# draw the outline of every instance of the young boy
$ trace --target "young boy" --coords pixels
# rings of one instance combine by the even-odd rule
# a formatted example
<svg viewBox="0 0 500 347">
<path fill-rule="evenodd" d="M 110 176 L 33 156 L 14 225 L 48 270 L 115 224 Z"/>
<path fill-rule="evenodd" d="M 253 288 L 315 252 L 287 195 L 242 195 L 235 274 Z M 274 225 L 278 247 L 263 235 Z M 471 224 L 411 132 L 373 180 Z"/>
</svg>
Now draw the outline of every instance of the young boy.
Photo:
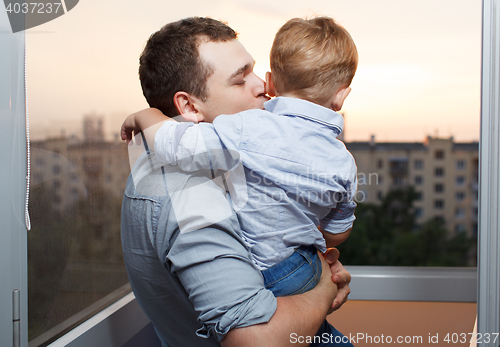
<svg viewBox="0 0 500 347">
<path fill-rule="evenodd" d="M 353 200 L 357 187 L 355 162 L 343 143 L 336 139 L 343 129 L 343 117 L 338 113 L 350 91 L 349 86 L 356 71 L 358 58 L 355 44 L 347 31 L 328 17 L 319 17 L 308 20 L 292 18 L 277 33 L 270 53 L 271 73 L 266 73 L 266 92 L 275 98 L 265 103 L 265 110 L 251 110 L 232 115 L 221 115 L 210 124 L 166 122 L 156 131 L 145 132 L 147 143 L 154 143 L 155 154 L 160 160 L 186 171 L 209 170 L 214 178 L 219 171 L 230 172 L 228 183 L 234 208 L 238 216 L 244 239 L 252 253 L 253 260 L 263 274 L 266 286 L 277 296 L 299 294 L 315 286 L 322 272 L 316 249 L 322 252 L 343 242 L 349 235 L 354 219 L 355 204 Z M 167 119 L 161 112 L 152 109 L 129 116 L 122 126 L 122 138 L 138 127 L 144 130 L 152 125 Z M 238 176 L 240 162 L 244 168 L 244 175 Z M 243 73 L 241 79 L 238 83 L 245 84 Z M 197 116 L 195 111 L 191 116 L 196 121 Z M 245 184 L 237 184 L 243 177 Z"/>
</svg>

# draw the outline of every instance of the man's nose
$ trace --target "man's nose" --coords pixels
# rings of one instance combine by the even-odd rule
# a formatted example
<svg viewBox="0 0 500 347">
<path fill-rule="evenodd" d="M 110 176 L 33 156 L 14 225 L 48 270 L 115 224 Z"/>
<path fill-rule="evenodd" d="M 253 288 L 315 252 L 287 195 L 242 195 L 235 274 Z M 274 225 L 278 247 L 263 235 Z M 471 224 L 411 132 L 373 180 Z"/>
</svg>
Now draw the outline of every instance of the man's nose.
<svg viewBox="0 0 500 347">
<path fill-rule="evenodd" d="M 255 96 L 259 96 L 264 93 L 265 93 L 265 84 L 264 80 L 259 77 L 254 73 L 252 73 L 253 77 L 253 88 Z"/>
</svg>

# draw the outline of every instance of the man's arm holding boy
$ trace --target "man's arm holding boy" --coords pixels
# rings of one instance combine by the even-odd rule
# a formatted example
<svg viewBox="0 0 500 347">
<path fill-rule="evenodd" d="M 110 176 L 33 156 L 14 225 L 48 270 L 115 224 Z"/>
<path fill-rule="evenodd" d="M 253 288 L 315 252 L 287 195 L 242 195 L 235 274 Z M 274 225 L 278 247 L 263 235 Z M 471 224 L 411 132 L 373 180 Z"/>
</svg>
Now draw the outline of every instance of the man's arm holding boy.
<svg viewBox="0 0 500 347">
<path fill-rule="evenodd" d="M 290 337 L 293 333 L 299 336 L 313 336 L 328 314 L 337 309 L 346 301 L 350 291 L 349 287 L 350 275 L 338 260 L 338 251 L 324 254 L 329 266 L 322 258 L 323 269 L 321 279 L 317 286 L 308 292 L 297 295 L 277 298 L 278 307 L 270 322 L 231 330 L 221 342 L 222 347 L 242 347 L 265 346 L 273 347 L 288 346 L 308 346 L 308 343 L 292 343 Z M 328 307 L 329 293 L 331 293 L 330 285 L 331 277 L 339 283 L 337 294 L 331 308 L 325 311 L 325 307 Z"/>
</svg>

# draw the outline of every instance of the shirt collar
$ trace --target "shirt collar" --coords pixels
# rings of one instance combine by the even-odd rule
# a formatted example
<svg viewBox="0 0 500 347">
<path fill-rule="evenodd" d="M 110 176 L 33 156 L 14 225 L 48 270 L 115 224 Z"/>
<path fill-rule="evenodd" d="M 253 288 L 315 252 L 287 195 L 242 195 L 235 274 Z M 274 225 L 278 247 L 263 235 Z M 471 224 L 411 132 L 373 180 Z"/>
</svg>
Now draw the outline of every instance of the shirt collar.
<svg viewBox="0 0 500 347">
<path fill-rule="evenodd" d="M 322 124 L 332 129 L 339 135 L 343 131 L 344 121 L 342 115 L 332 110 L 317 104 L 301 99 L 286 97 L 277 97 L 266 102 L 264 105 L 265 110 L 280 115 L 295 116 Z"/>
</svg>

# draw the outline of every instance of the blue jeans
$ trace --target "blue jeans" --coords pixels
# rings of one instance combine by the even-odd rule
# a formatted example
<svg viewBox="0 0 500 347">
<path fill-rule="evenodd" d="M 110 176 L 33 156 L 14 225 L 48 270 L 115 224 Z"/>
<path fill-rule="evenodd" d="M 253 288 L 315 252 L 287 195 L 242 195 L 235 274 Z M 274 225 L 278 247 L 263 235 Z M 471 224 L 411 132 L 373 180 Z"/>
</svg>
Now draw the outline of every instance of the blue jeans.
<svg viewBox="0 0 500 347">
<path fill-rule="evenodd" d="M 301 246 L 288 258 L 268 269 L 262 271 L 266 288 L 272 291 L 275 296 L 285 296 L 303 293 L 315 287 L 318 282 L 322 272 L 322 266 L 315 246 Z M 348 346 L 353 347 L 349 340 L 325 320 L 316 334 L 314 341 L 309 347 L 344 346 Z"/>
<path fill-rule="evenodd" d="M 266 270 L 262 271 L 266 288 L 272 291 L 275 296 L 286 296 L 298 294 L 305 292 L 315 287 L 319 280 L 322 270 L 322 266 L 315 247 L 313 246 L 301 246 L 288 258 Z"/>
</svg>

